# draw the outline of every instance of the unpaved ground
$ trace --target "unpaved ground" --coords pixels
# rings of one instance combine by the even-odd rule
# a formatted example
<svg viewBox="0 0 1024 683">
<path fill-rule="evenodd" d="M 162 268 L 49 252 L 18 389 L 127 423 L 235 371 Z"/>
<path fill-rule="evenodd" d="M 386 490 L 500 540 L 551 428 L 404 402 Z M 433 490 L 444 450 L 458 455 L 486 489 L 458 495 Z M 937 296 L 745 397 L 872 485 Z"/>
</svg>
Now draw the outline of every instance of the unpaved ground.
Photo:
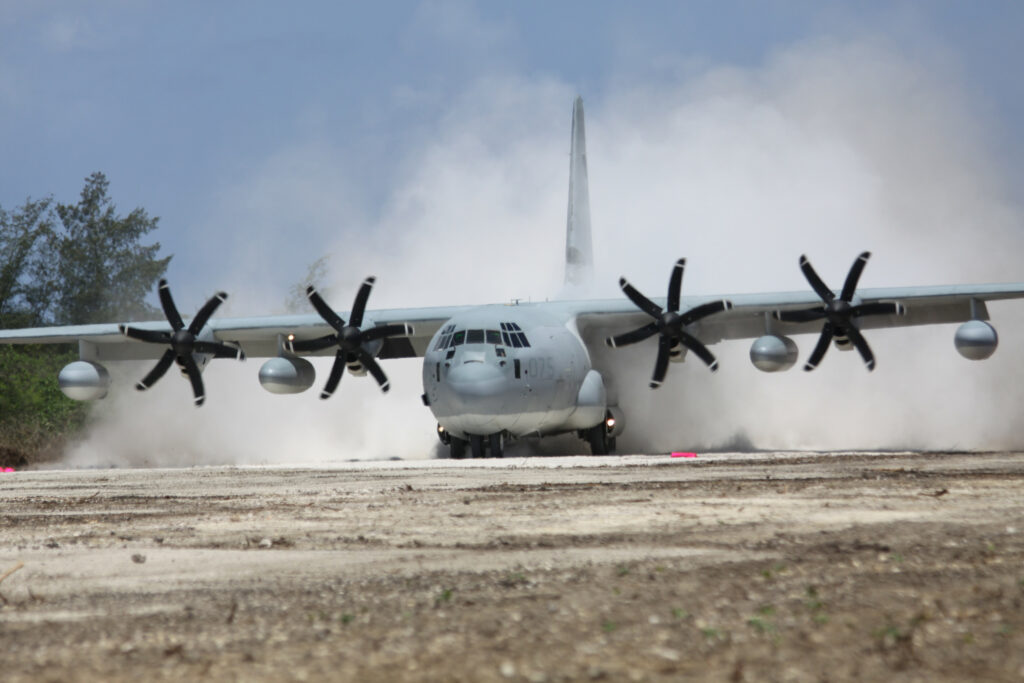
<svg viewBox="0 0 1024 683">
<path fill-rule="evenodd" d="M 525 459 L 504 463 L 450 462 L 351 464 L 318 469 L 245 468 L 0 473 L 0 575 L 23 564 L 0 581 L 0 680 L 35 681 L 190 679 L 233 680 L 807 680 L 1024 680 L 1024 454 L 758 454 L 696 458 Z"/>
</svg>

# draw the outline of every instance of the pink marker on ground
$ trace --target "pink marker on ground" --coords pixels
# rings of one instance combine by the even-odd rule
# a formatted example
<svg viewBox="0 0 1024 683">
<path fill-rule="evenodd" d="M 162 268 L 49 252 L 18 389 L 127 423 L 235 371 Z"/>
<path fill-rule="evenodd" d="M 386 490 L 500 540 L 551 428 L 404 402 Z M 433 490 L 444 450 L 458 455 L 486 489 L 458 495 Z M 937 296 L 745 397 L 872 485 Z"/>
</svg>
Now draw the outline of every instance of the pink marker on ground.
<svg viewBox="0 0 1024 683">
<path fill-rule="evenodd" d="M 672 452 L 671 455 L 672 458 L 697 458 L 697 454 L 692 452 Z"/>
</svg>

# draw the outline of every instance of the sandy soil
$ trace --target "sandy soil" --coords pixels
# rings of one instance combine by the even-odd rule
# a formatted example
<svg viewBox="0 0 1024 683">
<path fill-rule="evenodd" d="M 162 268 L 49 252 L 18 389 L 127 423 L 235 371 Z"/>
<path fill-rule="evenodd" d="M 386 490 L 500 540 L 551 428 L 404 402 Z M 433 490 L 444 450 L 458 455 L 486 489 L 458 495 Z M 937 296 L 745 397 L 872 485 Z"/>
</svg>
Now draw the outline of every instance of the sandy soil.
<svg viewBox="0 0 1024 683">
<path fill-rule="evenodd" d="M 322 468 L 230 468 L 23 472 L 0 475 L 0 676 L 5 681 L 201 679 L 222 680 L 442 680 L 471 681 L 656 680 L 907 681 L 1024 679 L 1024 454 L 859 454 L 740 454 L 697 457 L 541 458 L 483 462 L 355 463 Z"/>
</svg>

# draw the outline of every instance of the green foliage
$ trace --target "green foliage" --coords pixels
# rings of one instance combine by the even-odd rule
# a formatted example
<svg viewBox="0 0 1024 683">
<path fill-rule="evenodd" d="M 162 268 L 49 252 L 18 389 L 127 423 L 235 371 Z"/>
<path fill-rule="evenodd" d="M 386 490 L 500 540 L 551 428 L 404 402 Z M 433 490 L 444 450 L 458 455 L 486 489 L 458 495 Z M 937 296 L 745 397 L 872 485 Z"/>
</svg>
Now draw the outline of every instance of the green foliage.
<svg viewBox="0 0 1024 683">
<path fill-rule="evenodd" d="M 54 233 L 51 212 L 52 198 L 39 200 L 28 199 L 24 205 L 12 213 L 6 211 L 0 206 L 0 286 L 0 328 L 10 328 L 37 325 L 42 322 L 42 310 L 45 306 L 42 297 L 43 293 L 34 278 L 45 267 L 41 247 L 52 241 Z"/>
<path fill-rule="evenodd" d="M 146 302 L 166 268 L 171 257 L 158 258 L 159 244 L 141 245 L 141 238 L 157 228 L 157 221 L 139 207 L 122 218 L 107 194 L 110 183 L 101 172 L 87 177 L 78 204 L 54 204 L 53 198 L 27 201 L 12 213 L 0 207 L 0 328 L 32 327 L 49 324 L 81 324 L 161 317 L 159 310 Z M 88 405 L 67 399 L 60 391 L 55 378 L 64 365 L 77 359 L 77 349 L 64 346 L 0 346 L 0 464 L 17 466 L 54 455 L 66 438 L 82 427 L 88 413 Z"/>
<path fill-rule="evenodd" d="M 161 244 L 141 245 L 140 238 L 157 228 L 158 218 L 150 218 L 144 209 L 137 208 L 124 217 L 116 216 L 116 207 L 107 195 L 109 184 L 104 174 L 97 172 L 88 177 L 77 205 L 57 204 L 56 211 L 63 229 L 47 246 L 53 257 L 50 285 L 54 292 L 52 314 L 54 321 L 63 324 L 81 324 L 160 317 L 159 310 L 144 301 L 165 271 L 171 257 L 156 258 Z"/>
<path fill-rule="evenodd" d="M 77 352 L 65 346 L 5 346 L 0 346 L 0 460 L 4 466 L 19 466 L 55 454 L 69 434 L 74 433 L 83 425 L 88 413 L 88 405 L 68 399 L 60 392 L 56 380 L 57 374 L 64 365 L 77 359 Z"/>
</svg>

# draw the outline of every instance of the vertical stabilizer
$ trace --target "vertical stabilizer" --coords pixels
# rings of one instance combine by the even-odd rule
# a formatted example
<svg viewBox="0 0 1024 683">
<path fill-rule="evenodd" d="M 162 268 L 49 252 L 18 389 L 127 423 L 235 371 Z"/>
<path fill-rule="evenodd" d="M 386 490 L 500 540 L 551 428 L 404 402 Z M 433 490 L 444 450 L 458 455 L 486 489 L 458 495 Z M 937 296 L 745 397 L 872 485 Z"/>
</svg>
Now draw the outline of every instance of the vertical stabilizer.
<svg viewBox="0 0 1024 683">
<path fill-rule="evenodd" d="M 586 286 L 591 283 L 593 274 L 593 255 L 591 235 L 589 194 L 586 155 L 583 101 L 578 95 L 574 102 L 572 120 L 570 175 L 566 241 L 565 285 L 577 287 Z"/>
</svg>

